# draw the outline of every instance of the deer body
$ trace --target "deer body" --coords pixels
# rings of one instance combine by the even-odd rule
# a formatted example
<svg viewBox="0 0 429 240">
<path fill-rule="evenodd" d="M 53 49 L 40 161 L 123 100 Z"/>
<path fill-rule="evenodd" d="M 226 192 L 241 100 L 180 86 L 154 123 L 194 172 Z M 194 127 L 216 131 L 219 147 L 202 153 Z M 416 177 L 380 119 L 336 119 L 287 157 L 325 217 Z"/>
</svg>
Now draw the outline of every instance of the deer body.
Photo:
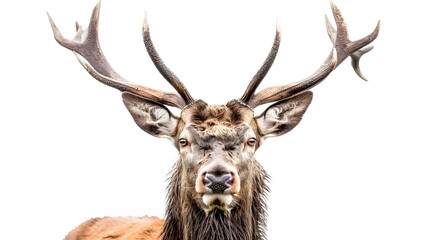
<svg viewBox="0 0 429 240">
<path fill-rule="evenodd" d="M 357 41 L 349 41 L 345 23 L 338 9 L 332 3 L 332 9 L 336 23 L 337 30 L 327 21 L 327 29 L 334 46 L 327 59 L 317 71 L 308 78 L 288 85 L 272 87 L 256 92 L 258 86 L 268 71 L 276 56 L 280 43 L 280 32 L 278 26 L 272 48 L 267 58 L 248 86 L 241 98 L 232 100 L 223 105 L 210 105 L 202 100 L 194 100 L 181 81 L 164 64 L 153 46 L 146 18 L 143 29 L 143 39 L 150 57 L 164 78 L 176 89 L 177 93 L 169 93 L 134 84 L 127 81 L 114 71 L 101 51 L 98 41 L 98 22 L 100 3 L 94 9 L 88 29 L 84 30 L 78 24 L 76 37 L 72 40 L 65 39 L 49 16 L 55 38 L 61 45 L 75 52 L 81 65 L 96 79 L 105 84 L 116 88 L 122 92 L 123 101 L 137 125 L 150 135 L 169 139 L 179 152 L 179 157 L 170 175 L 167 193 L 167 203 L 165 221 L 156 217 L 94 218 L 83 223 L 67 235 L 66 240 L 126 239 L 201 240 L 253 240 L 266 239 L 266 207 L 265 200 L 268 189 L 268 175 L 253 155 L 267 137 L 283 135 L 293 129 L 300 121 L 311 102 L 313 94 L 308 90 L 322 81 L 348 56 L 352 56 L 352 65 L 357 74 L 363 78 L 359 68 L 359 58 L 372 48 L 363 48 L 375 39 L 379 30 L 379 24 L 370 35 Z M 273 103 L 261 115 L 255 116 L 253 108 L 266 103 Z M 173 115 L 167 106 L 181 108 L 180 116 Z"/>
</svg>

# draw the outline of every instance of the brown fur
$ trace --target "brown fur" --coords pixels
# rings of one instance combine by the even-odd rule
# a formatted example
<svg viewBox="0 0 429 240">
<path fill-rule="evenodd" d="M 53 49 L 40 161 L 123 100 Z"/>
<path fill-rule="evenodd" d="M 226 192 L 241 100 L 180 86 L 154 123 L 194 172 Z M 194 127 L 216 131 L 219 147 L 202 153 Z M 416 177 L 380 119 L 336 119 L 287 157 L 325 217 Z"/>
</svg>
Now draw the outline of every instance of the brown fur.
<svg viewBox="0 0 429 240">
<path fill-rule="evenodd" d="M 266 184 L 269 177 L 256 160 L 252 161 L 251 182 L 247 182 L 246 187 L 240 191 L 241 198 L 229 215 L 220 210 L 207 216 L 205 212 L 199 207 L 188 188 L 181 188 L 182 180 L 184 170 L 180 164 L 177 164 L 171 174 L 170 183 L 168 190 L 167 215 L 163 232 L 164 240 L 186 239 L 227 240 L 248 240 L 265 239 L 266 217 L 266 208 L 265 199 L 268 188 Z M 184 236 L 179 238 L 176 236 Z"/>
<path fill-rule="evenodd" d="M 102 218 L 93 218 L 83 223 L 71 232 L 68 235 L 64 240 L 86 240 L 105 239 L 126 240 L 130 239 L 137 240 L 160 240 L 160 233 L 162 229 L 164 221 L 156 217 L 150 217 L 146 216 L 144 217 L 122 217 L 112 218 L 108 217 Z"/>
<path fill-rule="evenodd" d="M 195 193 L 192 187 L 184 185 L 188 176 L 189 169 L 185 169 L 184 165 L 180 159 L 179 159 L 171 173 L 169 181 L 167 201 L 167 208 L 165 224 L 163 231 L 163 240 L 169 240 L 184 239 L 188 240 L 195 239 L 216 240 L 220 239 L 225 240 L 242 240 L 265 239 L 266 215 L 265 195 L 268 190 L 266 183 L 269 177 L 257 161 L 253 159 L 244 166 L 237 166 L 238 169 L 249 173 L 248 181 L 242 183 L 243 188 L 240 191 L 240 197 L 229 215 L 219 209 L 207 214 L 203 211 L 196 200 Z M 215 129 L 220 125 L 228 127 L 232 129 L 244 123 L 250 123 L 255 127 L 253 116 L 253 111 L 237 101 L 231 101 L 227 105 L 213 106 L 208 106 L 204 101 L 198 101 L 183 111 L 181 117 L 183 124 L 179 124 L 182 128 L 179 132 L 183 131 L 186 122 L 192 122 L 193 126 L 204 134 L 222 136 L 219 132 L 213 134 L 211 129 Z"/>
<path fill-rule="evenodd" d="M 278 136 L 284 134 L 284 125 L 288 125 L 288 131 L 297 125 L 311 101 L 312 95 L 310 91 L 292 98 L 287 102 L 277 103 L 268 108 L 262 115 L 255 117 L 252 109 L 239 101 L 233 100 L 224 105 L 211 106 L 199 100 L 183 109 L 179 118 L 174 116 L 165 107 L 128 94 L 123 94 L 124 102 L 138 125 L 149 134 L 156 136 L 163 134 L 171 139 L 180 153 L 179 158 L 170 174 L 167 192 L 167 204 L 165 221 L 155 217 L 101 218 L 94 218 L 80 225 L 67 236 L 66 240 L 128 239 L 139 240 L 153 239 L 160 240 L 266 240 L 266 195 L 269 190 L 267 184 L 269 176 L 253 156 L 265 134 Z M 204 181 L 206 174 L 213 174 L 220 171 L 231 176 L 228 188 L 220 194 L 212 192 Z M 146 127 L 149 125 L 154 126 L 152 130 Z M 186 139 L 184 144 L 180 144 L 182 139 Z M 170 128 L 173 123 L 175 128 Z"/>
<path fill-rule="evenodd" d="M 182 159 L 178 160 L 170 174 L 167 198 L 167 206 L 165 223 L 157 217 L 99 218 L 91 219 L 80 225 L 67 236 L 65 240 L 123 239 L 146 240 L 146 239 L 181 240 L 248 240 L 265 239 L 266 215 L 265 195 L 268 190 L 266 183 L 269 177 L 257 161 L 253 158 L 244 163 L 238 164 L 236 168 L 247 175 L 240 178 L 242 187 L 230 213 L 216 209 L 208 213 L 201 209 L 200 203 L 196 200 L 199 196 L 195 191 L 195 185 L 192 181 L 187 182 L 194 170 L 185 165 Z M 256 127 L 253 117 L 253 111 L 237 101 L 231 101 L 227 105 L 209 106 L 204 101 L 198 101 L 183 111 L 175 132 L 180 134 L 190 121 L 193 127 L 201 133 L 202 141 L 208 144 L 215 140 L 235 143 L 238 137 L 234 133 L 239 125 L 245 123 Z M 225 133 L 218 132 L 219 126 L 224 126 Z"/>
</svg>

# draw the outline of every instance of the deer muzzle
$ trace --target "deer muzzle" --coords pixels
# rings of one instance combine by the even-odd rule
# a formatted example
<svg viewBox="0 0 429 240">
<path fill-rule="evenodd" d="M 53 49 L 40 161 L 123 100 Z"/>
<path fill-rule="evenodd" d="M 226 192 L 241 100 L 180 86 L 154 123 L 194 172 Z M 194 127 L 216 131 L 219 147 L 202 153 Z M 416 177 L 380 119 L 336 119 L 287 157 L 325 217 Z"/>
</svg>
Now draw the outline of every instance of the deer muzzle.
<svg viewBox="0 0 429 240">
<path fill-rule="evenodd" d="M 206 162 L 199 170 L 196 182 L 196 192 L 201 194 L 203 202 L 209 210 L 214 208 L 229 209 L 229 207 L 233 201 L 233 196 L 240 191 L 240 179 L 236 167 L 233 165 L 231 160 L 227 158 L 225 154 L 210 154 Z"/>
</svg>

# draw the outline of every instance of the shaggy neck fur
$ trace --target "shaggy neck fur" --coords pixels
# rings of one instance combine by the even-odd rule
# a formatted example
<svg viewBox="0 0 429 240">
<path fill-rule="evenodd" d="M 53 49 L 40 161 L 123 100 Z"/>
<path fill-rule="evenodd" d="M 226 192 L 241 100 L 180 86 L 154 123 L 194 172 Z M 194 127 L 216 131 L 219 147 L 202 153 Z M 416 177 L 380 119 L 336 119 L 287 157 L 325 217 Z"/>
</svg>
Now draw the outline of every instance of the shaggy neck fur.
<svg viewBox="0 0 429 240">
<path fill-rule="evenodd" d="M 182 181 L 182 173 L 183 169 L 179 160 L 172 172 L 170 178 L 170 183 L 168 187 L 166 218 L 162 235 L 164 240 L 175 240 L 179 239 L 188 240 L 261 240 L 266 239 L 266 205 L 265 200 L 266 194 L 269 190 L 267 184 L 269 177 L 265 171 L 255 159 L 254 172 L 251 183 L 247 189 L 242 189 L 239 196 L 242 196 L 230 213 L 226 213 L 221 210 L 214 210 L 207 214 L 203 209 L 201 209 L 192 197 L 192 190 L 181 185 Z"/>
</svg>

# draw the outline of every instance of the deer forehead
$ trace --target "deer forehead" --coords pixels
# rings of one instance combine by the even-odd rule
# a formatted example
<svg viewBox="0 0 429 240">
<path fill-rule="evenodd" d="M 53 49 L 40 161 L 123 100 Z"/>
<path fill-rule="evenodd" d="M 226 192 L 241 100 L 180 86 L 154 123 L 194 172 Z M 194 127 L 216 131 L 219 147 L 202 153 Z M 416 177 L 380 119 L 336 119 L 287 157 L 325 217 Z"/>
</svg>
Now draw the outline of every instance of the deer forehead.
<svg viewBox="0 0 429 240">
<path fill-rule="evenodd" d="M 232 101 L 225 105 L 209 105 L 199 99 L 198 101 L 185 109 L 181 112 L 182 129 L 179 129 L 178 134 L 185 134 L 200 135 L 206 137 L 220 136 L 237 138 L 238 135 L 242 135 L 246 130 L 253 130 L 253 132 L 257 132 L 256 122 L 253 117 L 253 110 L 243 105 L 236 101 Z"/>
<path fill-rule="evenodd" d="M 226 124 L 227 123 L 235 125 L 245 122 L 251 121 L 253 118 L 253 110 L 240 102 L 235 100 L 231 101 L 224 105 L 209 105 L 202 100 L 198 100 L 182 110 L 181 117 L 185 122 L 189 123 L 202 124 L 204 123 L 209 125 L 212 124 L 222 123 Z"/>
<path fill-rule="evenodd" d="M 186 127 L 181 133 L 181 137 L 190 140 L 194 144 L 204 147 L 227 146 L 232 146 L 242 144 L 244 140 L 251 137 L 255 137 L 253 129 L 245 123 L 237 126 L 214 125 L 206 128 L 202 128 L 198 126 L 192 125 Z"/>
</svg>

